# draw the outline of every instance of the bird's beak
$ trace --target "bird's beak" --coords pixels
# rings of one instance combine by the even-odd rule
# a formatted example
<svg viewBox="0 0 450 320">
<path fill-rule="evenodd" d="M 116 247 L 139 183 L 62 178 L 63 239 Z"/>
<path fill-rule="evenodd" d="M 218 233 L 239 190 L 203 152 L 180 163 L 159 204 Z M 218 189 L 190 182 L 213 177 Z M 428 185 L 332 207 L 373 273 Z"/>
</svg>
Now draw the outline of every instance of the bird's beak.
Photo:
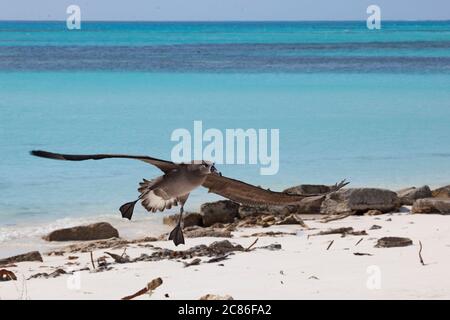
<svg viewBox="0 0 450 320">
<path fill-rule="evenodd" d="M 217 170 L 215 166 L 213 166 L 215 165 L 211 166 L 211 173 L 214 173 L 220 175 L 222 174 Z"/>
</svg>

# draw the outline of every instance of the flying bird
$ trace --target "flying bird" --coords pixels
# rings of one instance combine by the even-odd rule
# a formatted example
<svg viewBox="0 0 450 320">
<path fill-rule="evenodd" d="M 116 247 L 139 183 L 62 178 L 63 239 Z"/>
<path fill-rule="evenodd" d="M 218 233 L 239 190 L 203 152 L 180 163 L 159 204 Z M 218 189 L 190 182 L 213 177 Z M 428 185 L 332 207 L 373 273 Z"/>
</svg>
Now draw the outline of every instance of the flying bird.
<svg viewBox="0 0 450 320">
<path fill-rule="evenodd" d="M 61 154 L 38 150 L 29 152 L 35 156 L 58 160 L 78 161 L 89 160 L 98 160 L 112 158 L 123 158 L 143 161 L 160 169 L 164 174 L 151 180 L 143 179 L 138 189 L 140 195 L 136 200 L 123 204 L 119 209 L 123 218 L 131 220 L 136 203 L 140 201 L 143 207 L 150 212 L 162 211 L 180 205 L 180 213 L 176 227 L 169 233 L 169 240 L 173 240 L 175 246 L 185 243 L 181 225 L 185 204 L 191 192 L 202 185 L 210 191 L 243 205 L 293 205 L 298 204 L 306 198 L 314 196 L 324 196 L 329 193 L 323 194 L 305 195 L 293 194 L 268 190 L 234 179 L 223 176 L 215 167 L 214 163 L 202 160 L 185 163 L 176 163 L 147 156 L 140 156 L 117 154 L 104 154 L 82 155 Z M 336 191 L 349 183 L 344 180 L 337 184 L 335 184 L 328 193 Z"/>
</svg>

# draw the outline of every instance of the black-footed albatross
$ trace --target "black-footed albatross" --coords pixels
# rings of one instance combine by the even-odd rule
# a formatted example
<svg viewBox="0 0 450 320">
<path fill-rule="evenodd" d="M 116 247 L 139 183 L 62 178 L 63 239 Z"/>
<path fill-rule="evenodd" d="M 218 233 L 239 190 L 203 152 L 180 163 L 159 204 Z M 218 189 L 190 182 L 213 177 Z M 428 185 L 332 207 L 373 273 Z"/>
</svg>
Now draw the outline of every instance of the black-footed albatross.
<svg viewBox="0 0 450 320">
<path fill-rule="evenodd" d="M 180 214 L 176 227 L 169 233 L 169 240 L 173 240 L 175 246 L 185 243 L 181 223 L 185 204 L 191 191 L 200 186 L 206 187 L 210 191 L 243 205 L 294 205 L 300 203 L 303 199 L 314 196 L 324 196 L 329 193 L 310 195 L 302 195 L 271 191 L 237 180 L 223 176 L 217 170 L 212 162 L 200 160 L 185 164 L 179 164 L 146 156 L 139 156 L 115 154 L 74 155 L 53 153 L 39 150 L 29 152 L 35 156 L 59 160 L 79 161 L 86 160 L 97 160 L 111 158 L 125 158 L 143 161 L 159 168 L 164 174 L 152 180 L 143 180 L 138 189 L 140 196 L 134 201 L 126 203 L 119 208 L 122 217 L 131 220 L 135 205 L 139 201 L 148 212 L 164 211 L 180 204 Z M 349 183 L 342 180 L 339 184 L 335 184 L 330 192 L 335 192 Z"/>
</svg>

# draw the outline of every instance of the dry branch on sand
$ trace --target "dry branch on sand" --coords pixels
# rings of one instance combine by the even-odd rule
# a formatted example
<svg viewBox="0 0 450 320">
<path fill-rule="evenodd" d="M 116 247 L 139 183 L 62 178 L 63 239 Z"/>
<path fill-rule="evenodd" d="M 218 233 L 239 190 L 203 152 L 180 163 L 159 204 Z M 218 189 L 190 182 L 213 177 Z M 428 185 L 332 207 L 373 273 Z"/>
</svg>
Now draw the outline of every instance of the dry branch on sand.
<svg viewBox="0 0 450 320">
<path fill-rule="evenodd" d="M 342 227 L 338 228 L 332 228 L 327 230 L 321 231 L 317 233 L 309 235 L 310 236 L 328 235 L 337 234 L 341 234 L 342 236 L 349 235 L 367 235 L 366 231 L 364 230 L 358 231 L 354 231 L 352 227 Z"/>
<path fill-rule="evenodd" d="M 247 252 L 251 250 L 252 247 L 256 244 L 259 239 L 260 238 L 256 238 L 254 242 L 248 247 L 243 251 L 246 251 Z"/>
<path fill-rule="evenodd" d="M 421 253 L 423 248 L 421 241 L 419 241 L 419 247 L 420 245 L 418 256 L 419 254 L 419 259 L 421 264 L 424 266 L 426 265 L 423 260 Z"/>
<path fill-rule="evenodd" d="M 354 212 L 352 211 L 348 212 L 347 212 L 337 215 L 333 215 L 329 217 L 325 218 L 319 222 L 325 223 L 327 223 L 329 222 L 338 220 L 343 219 L 350 216 L 354 214 Z"/>
<path fill-rule="evenodd" d="M 329 250 L 333 244 L 334 242 L 334 240 L 333 240 L 331 241 L 330 241 L 329 245 L 328 245 L 326 250 Z"/>
<path fill-rule="evenodd" d="M 130 300 L 147 293 L 151 294 L 153 290 L 154 290 L 158 287 L 163 283 L 162 279 L 158 277 L 158 278 L 153 279 L 152 281 L 148 283 L 146 287 L 133 294 L 122 298 L 121 300 Z"/>
</svg>

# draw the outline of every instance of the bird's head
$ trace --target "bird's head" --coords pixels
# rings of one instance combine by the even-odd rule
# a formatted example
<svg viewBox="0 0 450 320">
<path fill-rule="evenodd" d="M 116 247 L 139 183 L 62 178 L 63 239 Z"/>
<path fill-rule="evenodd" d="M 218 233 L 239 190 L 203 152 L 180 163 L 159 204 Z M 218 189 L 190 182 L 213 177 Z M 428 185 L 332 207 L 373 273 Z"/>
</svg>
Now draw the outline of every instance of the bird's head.
<svg viewBox="0 0 450 320">
<path fill-rule="evenodd" d="M 195 168 L 195 170 L 199 171 L 202 174 L 206 175 L 212 173 L 216 174 L 220 174 L 220 173 L 216 168 L 213 162 L 209 161 L 202 160 L 197 163 L 194 164 Z"/>
</svg>

